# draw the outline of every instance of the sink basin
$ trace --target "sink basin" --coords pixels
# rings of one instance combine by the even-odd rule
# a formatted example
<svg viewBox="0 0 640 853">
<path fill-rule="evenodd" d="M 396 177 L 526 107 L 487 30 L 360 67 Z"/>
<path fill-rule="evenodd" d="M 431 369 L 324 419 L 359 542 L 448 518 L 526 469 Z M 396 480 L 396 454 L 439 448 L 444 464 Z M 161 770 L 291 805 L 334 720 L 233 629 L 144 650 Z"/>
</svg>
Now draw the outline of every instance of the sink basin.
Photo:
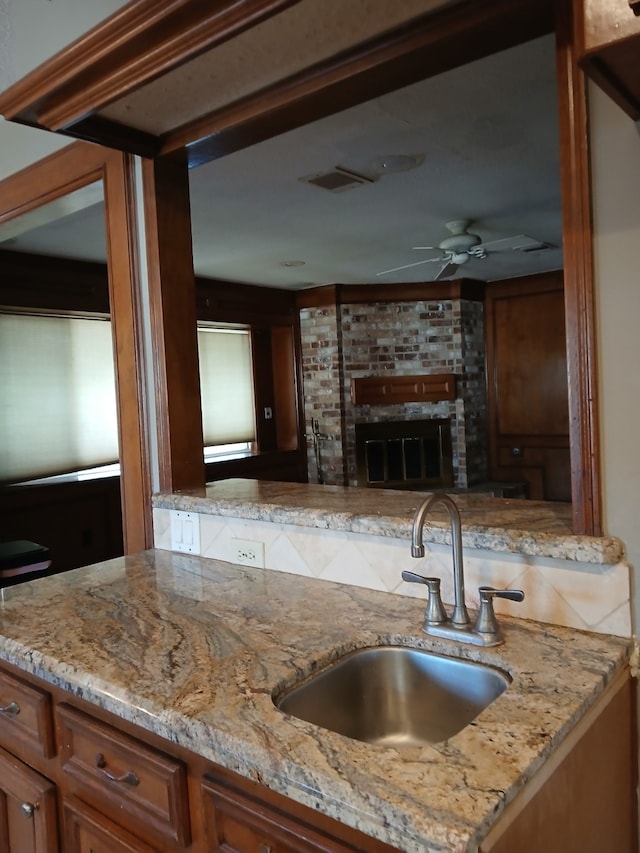
<svg viewBox="0 0 640 853">
<path fill-rule="evenodd" d="M 507 689 L 511 680 L 507 674 L 484 664 L 442 656 L 423 650 L 401 646 L 383 646 L 352 651 L 275 699 L 276 706 L 283 712 L 354 739 L 384 746 L 419 746 L 444 741 L 464 729 L 483 710 Z"/>
</svg>

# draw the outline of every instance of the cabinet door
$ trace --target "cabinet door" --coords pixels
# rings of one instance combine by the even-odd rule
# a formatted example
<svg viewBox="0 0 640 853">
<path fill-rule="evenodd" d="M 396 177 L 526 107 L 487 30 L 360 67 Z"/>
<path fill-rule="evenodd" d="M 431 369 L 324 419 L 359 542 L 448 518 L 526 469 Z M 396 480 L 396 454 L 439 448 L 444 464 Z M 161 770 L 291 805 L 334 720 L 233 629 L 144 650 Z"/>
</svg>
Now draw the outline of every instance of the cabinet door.
<svg viewBox="0 0 640 853">
<path fill-rule="evenodd" d="M 0 748 L 0 850 L 4 853 L 59 853 L 57 818 L 56 791 L 54 784 L 28 767 L 10 754 Z"/>
<path fill-rule="evenodd" d="M 85 804 L 81 803 L 74 798 L 70 798 L 64 805 L 65 835 L 65 853 L 113 853 L 118 850 L 122 853 L 157 853 L 156 849 L 139 840 L 135 839 L 113 824 L 109 822 Z"/>
<path fill-rule="evenodd" d="M 486 290 L 487 377 L 491 479 L 498 481 L 527 483 L 529 498 L 537 500 L 570 501 L 571 493 L 565 318 L 562 273 L 550 273 L 508 282 L 490 284 Z"/>
</svg>

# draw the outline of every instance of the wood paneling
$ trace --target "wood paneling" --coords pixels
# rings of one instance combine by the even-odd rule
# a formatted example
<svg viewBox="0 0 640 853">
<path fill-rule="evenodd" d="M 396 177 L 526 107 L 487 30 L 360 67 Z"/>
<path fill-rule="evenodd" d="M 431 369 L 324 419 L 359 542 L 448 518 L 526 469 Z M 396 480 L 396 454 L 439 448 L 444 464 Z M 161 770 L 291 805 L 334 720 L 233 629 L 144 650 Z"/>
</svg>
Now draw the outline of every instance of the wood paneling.
<svg viewBox="0 0 640 853">
<path fill-rule="evenodd" d="M 258 447 L 261 451 L 270 451 L 277 450 L 277 435 L 275 414 L 274 389 L 274 376 L 272 368 L 272 350 L 270 329 L 252 329 L 251 338 L 255 409 L 256 431 Z"/>
<path fill-rule="evenodd" d="M 85 481 L 34 486 L 13 486 L 0 489 L 0 541 L 27 540 L 49 547 L 52 560 L 51 571 L 66 570 L 120 556 L 124 553 L 120 478 L 111 477 Z"/>
<path fill-rule="evenodd" d="M 38 310 L 57 311 L 80 314 L 84 313 L 108 315 L 110 311 L 107 266 L 106 264 L 43 256 L 5 250 L 0 250 L 0 305 Z"/>
<path fill-rule="evenodd" d="M 277 481 L 284 482 L 307 482 L 307 472 L 306 453 L 303 446 L 303 450 L 265 452 L 236 459 L 206 464 L 206 474 L 207 482 L 236 477 Z"/>
<path fill-rule="evenodd" d="M 493 480 L 527 481 L 530 498 L 540 500 L 570 500 L 569 434 L 564 299 L 561 272 L 490 284 L 486 291 L 486 334 L 490 452 L 490 475 Z"/>
<path fill-rule="evenodd" d="M 293 451 L 304 446 L 304 440 L 299 431 L 299 420 L 298 413 L 301 406 L 301 394 L 297 383 L 295 337 L 294 327 L 274 326 L 271 330 L 271 345 L 277 448 L 284 451 Z"/>
<path fill-rule="evenodd" d="M 265 287 L 200 277 L 196 277 L 197 319 L 215 322 L 268 326 L 276 324 L 285 325 L 295 322 L 296 293 L 282 289 Z"/>
</svg>

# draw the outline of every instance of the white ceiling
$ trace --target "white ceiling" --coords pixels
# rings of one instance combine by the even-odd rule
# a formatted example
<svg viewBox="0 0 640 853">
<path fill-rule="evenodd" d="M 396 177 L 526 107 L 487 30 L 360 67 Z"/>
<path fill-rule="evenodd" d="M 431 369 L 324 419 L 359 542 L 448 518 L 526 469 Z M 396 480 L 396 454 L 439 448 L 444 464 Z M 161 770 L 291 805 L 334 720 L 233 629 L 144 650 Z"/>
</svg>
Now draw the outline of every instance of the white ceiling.
<svg viewBox="0 0 640 853">
<path fill-rule="evenodd" d="M 473 219 L 471 230 L 485 242 L 523 234 L 558 248 L 529 252 L 503 251 L 461 266 L 456 274 L 488 281 L 562 268 L 558 137 L 553 36 L 548 36 L 385 96 L 200 167 L 190 173 L 195 268 L 198 275 L 294 289 L 327 284 L 433 280 L 440 266 L 432 262 L 380 277 L 376 273 L 439 254 L 413 251 L 412 246 L 435 245 L 448 234 L 444 222 L 453 219 Z M 1 247 L 92 260 L 105 260 L 102 205 L 93 204 L 27 230 L 0 233 Z M 332 170 L 339 166 L 369 177 L 372 182 L 336 193 L 310 185 L 299 178 Z M 408 171 L 385 171 L 380 162 L 392 155 L 415 155 L 420 165 Z M 304 261 L 304 265 L 282 266 L 289 261 Z"/>
</svg>

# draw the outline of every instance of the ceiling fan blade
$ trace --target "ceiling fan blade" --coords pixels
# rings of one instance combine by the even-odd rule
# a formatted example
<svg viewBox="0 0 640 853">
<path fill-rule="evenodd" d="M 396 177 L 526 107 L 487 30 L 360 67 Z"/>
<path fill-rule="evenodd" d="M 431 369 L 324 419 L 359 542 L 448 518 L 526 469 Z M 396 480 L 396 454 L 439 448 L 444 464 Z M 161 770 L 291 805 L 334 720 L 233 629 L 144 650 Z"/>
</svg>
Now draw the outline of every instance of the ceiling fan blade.
<svg viewBox="0 0 640 853">
<path fill-rule="evenodd" d="M 411 248 L 414 250 L 427 250 L 440 251 L 439 247 L 433 246 L 415 246 Z"/>
<path fill-rule="evenodd" d="M 445 277 L 454 273 L 458 269 L 458 265 L 448 260 L 447 260 L 441 268 L 433 280 L 437 281 Z"/>
<path fill-rule="evenodd" d="M 541 242 L 525 235 L 519 235 L 510 237 L 484 243 L 473 248 L 476 250 L 504 251 L 511 250 L 522 250 L 542 246 Z"/>
<path fill-rule="evenodd" d="M 427 263 L 434 261 L 441 261 L 443 258 L 432 258 L 404 265 L 376 273 L 377 277 L 405 269 L 406 269 Z"/>
</svg>

